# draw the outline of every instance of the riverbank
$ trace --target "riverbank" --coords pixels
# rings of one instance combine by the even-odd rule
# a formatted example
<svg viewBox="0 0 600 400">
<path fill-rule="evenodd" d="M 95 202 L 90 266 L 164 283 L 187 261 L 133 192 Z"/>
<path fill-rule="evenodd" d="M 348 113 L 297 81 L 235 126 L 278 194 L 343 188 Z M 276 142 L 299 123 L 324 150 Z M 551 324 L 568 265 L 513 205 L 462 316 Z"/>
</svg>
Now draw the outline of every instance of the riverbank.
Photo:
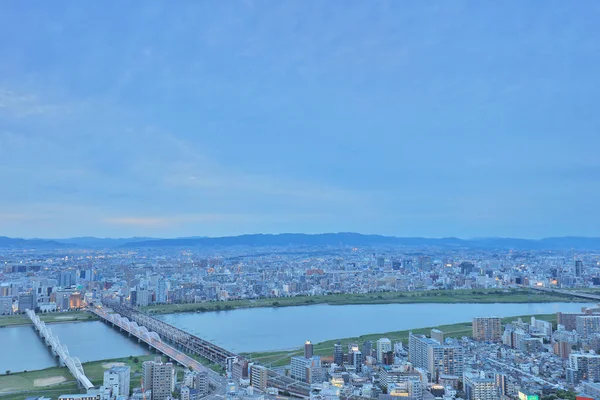
<svg viewBox="0 0 600 400">
<path fill-rule="evenodd" d="M 369 340 L 375 343 L 379 339 L 384 337 L 388 338 L 393 342 L 401 341 L 407 347 L 409 332 L 417 334 L 425 334 L 429 335 L 431 329 L 438 329 L 444 332 L 445 336 L 459 338 L 465 336 L 472 336 L 472 322 L 463 322 L 454 324 L 408 330 L 380 333 L 371 334 L 355 337 L 332 340 L 313 344 L 313 354 L 323 356 L 333 356 L 333 345 L 339 341 L 346 350 L 348 343 L 356 343 L 361 344 Z M 296 349 L 262 352 L 243 353 L 244 356 L 253 361 L 271 367 L 283 366 L 290 363 L 290 357 L 303 354 L 303 348 Z M 521 318 L 524 320 L 529 320 L 533 316 L 539 319 L 551 322 L 556 326 L 556 314 L 537 314 L 502 318 L 502 325 Z"/>
<path fill-rule="evenodd" d="M 341 294 L 255 299 L 257 300 L 242 300 L 216 301 L 196 303 L 156 305 L 144 307 L 144 311 L 154 314 L 166 314 L 188 312 L 204 312 L 230 310 L 244 308 L 300 306 L 320 304 L 339 305 L 368 304 L 450 303 L 528 303 L 533 302 L 537 303 L 552 302 L 580 302 L 581 300 L 569 295 L 550 292 L 542 292 L 529 289 L 514 288 L 510 289 L 443 290 L 418 291 L 406 292 L 382 292 L 359 294 Z"/>
<path fill-rule="evenodd" d="M 55 323 L 65 323 L 94 321 L 99 319 L 94 315 L 84 311 L 69 311 L 67 312 L 43 313 L 37 314 L 43 322 L 50 324 Z M 0 316 L 0 328 L 23 325 L 31 325 L 32 323 L 30 319 L 24 314 L 18 314 L 20 315 Z"/>
</svg>

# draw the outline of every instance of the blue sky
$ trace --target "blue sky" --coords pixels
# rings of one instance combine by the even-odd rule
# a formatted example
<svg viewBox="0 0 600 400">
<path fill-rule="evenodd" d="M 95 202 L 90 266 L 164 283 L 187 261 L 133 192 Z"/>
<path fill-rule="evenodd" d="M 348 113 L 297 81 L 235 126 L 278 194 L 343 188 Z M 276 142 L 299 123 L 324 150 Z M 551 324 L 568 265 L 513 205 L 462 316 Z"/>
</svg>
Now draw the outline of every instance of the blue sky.
<svg viewBox="0 0 600 400">
<path fill-rule="evenodd" d="M 0 10 L 0 235 L 28 237 L 225 235 L 251 233 L 354 231 L 404 236 L 442 237 L 600 235 L 600 25 L 599 1 L 501 1 L 249 1 L 163 2 L 2 1 Z"/>
</svg>

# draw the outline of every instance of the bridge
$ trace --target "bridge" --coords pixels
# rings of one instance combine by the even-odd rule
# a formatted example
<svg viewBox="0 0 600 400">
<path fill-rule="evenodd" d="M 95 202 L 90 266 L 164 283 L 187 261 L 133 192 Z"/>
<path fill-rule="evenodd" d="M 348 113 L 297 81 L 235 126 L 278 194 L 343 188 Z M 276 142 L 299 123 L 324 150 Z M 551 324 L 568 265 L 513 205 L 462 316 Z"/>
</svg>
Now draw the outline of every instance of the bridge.
<svg viewBox="0 0 600 400">
<path fill-rule="evenodd" d="M 575 297 L 589 300 L 600 301 L 600 295 L 597 295 L 589 293 L 573 291 L 574 290 L 554 289 L 545 287 L 537 286 L 522 286 L 524 287 L 540 291 L 560 294 Z"/>
<path fill-rule="evenodd" d="M 125 332 L 130 336 L 137 338 L 140 343 L 142 342 L 176 362 L 183 366 L 199 372 L 207 372 L 210 383 L 214 386 L 225 386 L 226 382 L 225 379 L 215 372 L 207 368 L 199 362 L 177 349 L 162 341 L 161 337 L 155 332 L 149 331 L 147 327 L 138 325 L 135 321 L 131 321 L 127 318 L 117 313 L 112 313 L 102 307 L 90 307 L 89 311 L 101 318 L 101 319 Z"/>
<path fill-rule="evenodd" d="M 93 388 L 94 386 L 85 374 L 83 367 L 79 359 L 70 355 L 66 345 L 60 343 L 59 339 L 33 311 L 28 309 L 26 313 L 33 323 L 36 330 L 44 341 L 46 345 L 50 347 L 54 355 L 58 357 L 76 379 L 80 385 L 84 387 L 87 390 Z"/>
<path fill-rule="evenodd" d="M 184 331 L 158 319 L 128 307 L 104 300 L 104 304 L 116 313 L 109 313 L 102 307 L 90 308 L 90 311 L 116 326 L 139 338 L 134 332 L 143 328 L 156 334 L 160 338 L 177 347 L 168 346 L 180 357 L 192 358 L 185 354 L 198 355 L 212 362 L 225 367 L 229 358 L 235 358 L 244 362 L 244 357 L 231 352 L 203 339 Z M 306 383 L 297 381 L 269 369 L 268 376 L 268 386 L 288 392 L 296 397 L 309 398 L 310 385 Z M 209 371 L 209 378 L 217 386 L 226 386 L 226 379 L 210 369 L 203 368 Z M 133 331 L 125 329 L 128 325 Z M 123 322 L 120 326 L 117 322 Z M 157 349 L 164 354 L 163 350 Z M 165 354 L 172 358 L 169 354 Z M 197 364 L 201 364 L 194 360 Z"/>
</svg>

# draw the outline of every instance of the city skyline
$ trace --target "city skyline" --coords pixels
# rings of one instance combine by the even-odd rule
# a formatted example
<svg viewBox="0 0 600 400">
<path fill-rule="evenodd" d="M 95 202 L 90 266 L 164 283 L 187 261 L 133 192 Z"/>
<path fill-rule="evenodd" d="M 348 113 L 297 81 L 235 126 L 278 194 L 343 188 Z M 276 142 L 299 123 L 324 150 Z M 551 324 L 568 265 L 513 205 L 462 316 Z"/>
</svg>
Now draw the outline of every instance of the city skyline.
<svg viewBox="0 0 600 400">
<path fill-rule="evenodd" d="M 88 3 L 36 4 L 35 12 L 19 1 L 0 4 L 0 45 L 4 49 L 0 69 L 0 182 L 5 189 L 0 200 L 0 234 L 21 237 L 72 237 L 93 234 L 101 237 L 223 235 L 247 233 L 358 231 L 400 236 L 450 237 L 536 237 L 569 235 L 600 236 L 600 215 L 595 212 L 600 195 L 600 167 L 594 150 L 599 146 L 598 84 L 600 29 L 597 25 L 598 3 L 587 0 L 575 6 L 553 1 L 544 4 L 457 2 L 439 4 L 372 2 L 316 3 L 247 1 L 223 4 L 183 2 L 176 8 L 154 4 Z"/>
</svg>

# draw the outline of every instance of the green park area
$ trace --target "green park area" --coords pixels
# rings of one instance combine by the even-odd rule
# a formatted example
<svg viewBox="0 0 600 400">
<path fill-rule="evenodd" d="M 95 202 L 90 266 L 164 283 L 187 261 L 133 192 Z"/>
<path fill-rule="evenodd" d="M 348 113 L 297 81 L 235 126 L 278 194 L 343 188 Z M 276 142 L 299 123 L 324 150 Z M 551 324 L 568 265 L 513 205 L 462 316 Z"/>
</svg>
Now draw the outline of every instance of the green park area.
<svg viewBox="0 0 600 400">
<path fill-rule="evenodd" d="M 39 313 L 40 320 L 46 323 L 77 322 L 78 321 L 90 321 L 98 319 L 95 315 L 82 311 L 71 311 L 67 312 Z M 24 313 L 19 315 L 0 316 L 0 328 L 4 327 L 31 324 L 31 320 Z"/>
<path fill-rule="evenodd" d="M 402 341 L 406 346 L 408 342 L 409 330 L 400 331 L 372 334 L 364 335 L 359 337 L 347 338 L 322 342 L 313 345 L 313 351 L 315 355 L 326 356 L 333 356 L 333 345 L 339 341 L 345 349 L 349 343 L 357 343 L 361 344 L 366 341 L 376 341 L 381 338 L 388 338 L 393 342 Z M 290 357 L 303 354 L 303 348 L 287 350 L 269 352 L 257 352 L 244 354 L 244 356 L 256 362 L 270 367 L 274 367 L 286 365 L 290 363 Z M 472 322 L 464 322 L 455 324 L 416 329 L 410 330 L 416 334 L 429 334 L 431 329 L 435 328 L 443 331 L 446 337 L 460 338 L 464 336 L 472 336 Z M 542 314 L 540 315 L 534 315 L 536 318 L 556 324 L 556 314 Z M 503 324 L 509 323 L 520 318 L 529 320 L 531 315 L 525 316 L 509 317 L 501 319 Z"/>
<path fill-rule="evenodd" d="M 53 367 L 41 370 L 6 374 L 7 371 L 2 371 L 0 378 L 0 400 L 18 400 L 32 396 L 44 396 L 55 398 L 62 394 L 79 393 L 77 382 L 66 367 Z M 106 360 L 84 363 L 83 367 L 86 375 L 94 385 L 102 385 L 104 371 L 113 366 L 121 366 L 128 365 L 131 369 L 131 387 L 139 386 L 138 382 L 141 377 L 142 362 L 149 360 L 153 360 L 157 355 L 140 356 Z"/>
<path fill-rule="evenodd" d="M 144 308 L 146 312 L 159 314 L 186 312 L 200 312 L 229 310 L 241 308 L 297 306 L 320 304 L 339 305 L 362 304 L 433 303 L 514 303 L 543 302 L 581 302 L 582 300 L 569 295 L 551 292 L 544 292 L 519 288 L 510 289 L 442 290 L 389 292 L 379 292 L 359 294 L 337 294 L 310 296 L 301 296 L 274 298 L 265 298 L 253 300 L 236 300 L 178 304 L 156 305 L 149 306 Z"/>
</svg>

